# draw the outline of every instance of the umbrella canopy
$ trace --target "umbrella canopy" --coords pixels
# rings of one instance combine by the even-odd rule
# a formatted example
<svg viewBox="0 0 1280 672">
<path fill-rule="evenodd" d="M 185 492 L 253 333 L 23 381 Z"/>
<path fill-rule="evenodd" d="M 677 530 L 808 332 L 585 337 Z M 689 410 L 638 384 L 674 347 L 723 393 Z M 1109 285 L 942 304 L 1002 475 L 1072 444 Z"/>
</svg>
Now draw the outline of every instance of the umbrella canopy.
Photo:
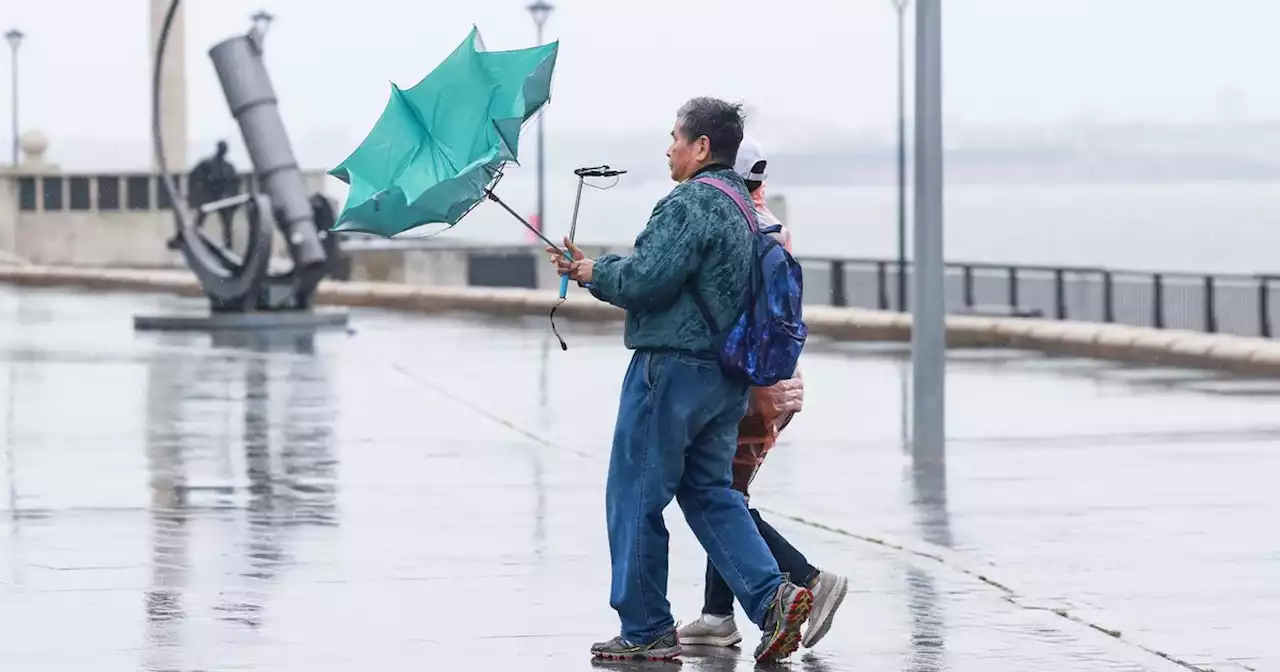
<svg viewBox="0 0 1280 672">
<path fill-rule="evenodd" d="M 452 226 L 483 198 L 507 161 L 518 162 L 520 132 L 524 123 L 548 103 L 559 42 L 526 49 L 486 52 L 478 31 L 474 27 L 466 39 L 438 66 L 411 89 L 403 90 L 394 85 L 386 108 L 368 135 L 347 159 L 328 173 L 350 185 L 349 195 L 333 230 L 368 233 L 389 237 L 424 224 L 441 223 Z"/>
</svg>

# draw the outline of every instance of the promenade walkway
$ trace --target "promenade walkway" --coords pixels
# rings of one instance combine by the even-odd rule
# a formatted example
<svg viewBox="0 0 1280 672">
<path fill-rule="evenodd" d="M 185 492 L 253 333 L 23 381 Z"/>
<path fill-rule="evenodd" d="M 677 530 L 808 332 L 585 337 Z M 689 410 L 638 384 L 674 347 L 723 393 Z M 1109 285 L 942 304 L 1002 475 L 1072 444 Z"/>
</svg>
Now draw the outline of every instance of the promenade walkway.
<svg viewBox="0 0 1280 672">
<path fill-rule="evenodd" d="M 370 310 L 353 313 L 352 332 L 266 341 L 132 332 L 133 314 L 199 309 L 195 300 L 156 295 L 0 287 L 0 666 L 5 670 L 584 670 L 592 667 L 586 647 L 617 630 L 608 602 L 608 559 L 602 508 L 605 467 L 618 387 L 627 358 L 614 325 L 569 324 L 562 353 L 540 319 L 426 317 Z M 914 464 L 902 446 L 902 380 L 908 375 L 902 347 L 814 343 L 804 358 L 808 402 L 757 481 L 755 502 L 817 564 L 851 576 L 851 593 L 829 637 L 814 651 L 797 653 L 790 666 L 803 670 L 1280 670 L 1280 644 L 1269 634 L 1280 621 L 1280 498 L 1273 484 L 1280 469 L 1280 382 L 999 351 L 955 352 L 949 364 L 950 439 L 946 463 Z M 678 619 L 693 619 L 700 605 L 703 556 L 673 505 L 670 594 Z M 687 651 L 685 670 L 751 670 L 748 646 L 739 652 Z M 741 619 L 751 646 L 757 632 Z"/>
</svg>

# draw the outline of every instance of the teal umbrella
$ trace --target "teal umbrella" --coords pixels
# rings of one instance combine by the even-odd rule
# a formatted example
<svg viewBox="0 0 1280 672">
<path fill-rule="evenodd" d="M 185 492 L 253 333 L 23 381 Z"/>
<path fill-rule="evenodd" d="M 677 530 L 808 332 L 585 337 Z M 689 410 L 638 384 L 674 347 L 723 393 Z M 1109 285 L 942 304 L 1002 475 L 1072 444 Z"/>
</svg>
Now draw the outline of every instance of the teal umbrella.
<svg viewBox="0 0 1280 672">
<path fill-rule="evenodd" d="M 393 84 L 390 100 L 373 129 L 349 157 L 328 173 L 350 185 L 348 197 L 333 229 L 389 237 L 429 223 L 453 226 L 485 197 L 496 201 L 531 230 L 535 229 L 492 193 L 507 161 L 518 162 L 520 134 L 523 124 L 548 103 L 559 43 L 508 51 L 485 51 L 478 31 L 474 27 L 466 39 L 439 65 L 412 88 L 401 89 Z"/>
</svg>

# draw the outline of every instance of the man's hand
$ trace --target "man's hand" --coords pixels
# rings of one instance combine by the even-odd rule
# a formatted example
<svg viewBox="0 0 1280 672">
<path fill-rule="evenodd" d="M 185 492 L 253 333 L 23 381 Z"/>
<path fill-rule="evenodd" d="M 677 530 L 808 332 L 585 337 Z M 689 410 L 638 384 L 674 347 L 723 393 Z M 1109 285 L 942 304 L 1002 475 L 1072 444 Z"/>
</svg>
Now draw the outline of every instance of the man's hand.
<svg viewBox="0 0 1280 672">
<path fill-rule="evenodd" d="M 573 258 L 572 262 L 567 258 L 562 250 L 554 247 L 546 247 L 550 260 L 556 266 L 560 275 L 566 275 L 571 279 L 581 283 L 591 283 L 593 278 L 594 260 L 585 258 L 584 253 L 565 236 L 563 243 Z"/>
</svg>

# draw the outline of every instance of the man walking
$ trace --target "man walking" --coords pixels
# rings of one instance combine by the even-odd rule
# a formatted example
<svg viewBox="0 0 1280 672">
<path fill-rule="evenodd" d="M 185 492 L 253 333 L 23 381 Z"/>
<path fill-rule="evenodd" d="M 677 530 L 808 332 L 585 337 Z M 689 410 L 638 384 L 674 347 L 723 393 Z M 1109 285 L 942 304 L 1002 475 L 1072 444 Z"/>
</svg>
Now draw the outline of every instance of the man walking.
<svg viewBox="0 0 1280 672">
<path fill-rule="evenodd" d="M 796 376 L 769 387 L 751 388 L 747 412 L 738 426 L 737 451 L 733 461 L 732 487 L 749 502 L 748 488 L 779 435 L 803 406 L 803 382 L 797 370 Z M 844 577 L 820 570 L 809 563 L 805 556 L 764 520 L 756 509 L 750 509 L 752 518 L 782 571 L 799 585 L 809 588 L 814 596 L 812 612 L 801 642 L 807 648 L 813 648 L 828 632 L 835 614 L 847 593 L 848 583 Z M 704 610 L 699 618 L 680 630 L 678 634 L 681 644 L 726 647 L 735 645 L 743 639 L 734 622 L 733 593 L 712 562 L 707 561 Z M 738 151 L 735 170 L 744 180 L 762 227 L 783 224 L 765 205 L 765 186 L 767 159 L 760 145 L 752 139 L 745 138 Z M 790 231 L 784 227 L 776 235 L 790 253 L 791 249 Z"/>
<path fill-rule="evenodd" d="M 800 631 L 811 609 L 812 592 L 785 580 L 752 519 L 742 496 L 731 489 L 731 469 L 739 423 L 746 409 L 748 386 L 725 375 L 713 353 L 713 335 L 693 298 L 697 292 L 719 325 L 736 320 L 744 306 L 753 260 L 753 235 L 736 202 L 721 187 L 748 199 L 743 180 L 732 169 L 743 133 L 740 106 L 709 98 L 694 98 L 679 109 L 667 155 L 672 178 L 679 184 L 657 204 L 630 257 L 611 255 L 589 260 L 566 238 L 572 262 L 551 247 L 548 251 L 561 272 L 588 288 L 595 297 L 626 310 L 625 345 L 635 351 L 623 382 L 606 487 L 606 509 L 612 566 L 611 604 L 621 620 L 621 635 L 592 646 L 593 656 L 610 659 L 671 659 L 681 653 L 667 596 L 668 538 L 662 511 L 676 498 L 692 531 L 748 615 L 764 632 L 755 657 L 762 663 L 787 657 L 799 646 Z"/>
</svg>

